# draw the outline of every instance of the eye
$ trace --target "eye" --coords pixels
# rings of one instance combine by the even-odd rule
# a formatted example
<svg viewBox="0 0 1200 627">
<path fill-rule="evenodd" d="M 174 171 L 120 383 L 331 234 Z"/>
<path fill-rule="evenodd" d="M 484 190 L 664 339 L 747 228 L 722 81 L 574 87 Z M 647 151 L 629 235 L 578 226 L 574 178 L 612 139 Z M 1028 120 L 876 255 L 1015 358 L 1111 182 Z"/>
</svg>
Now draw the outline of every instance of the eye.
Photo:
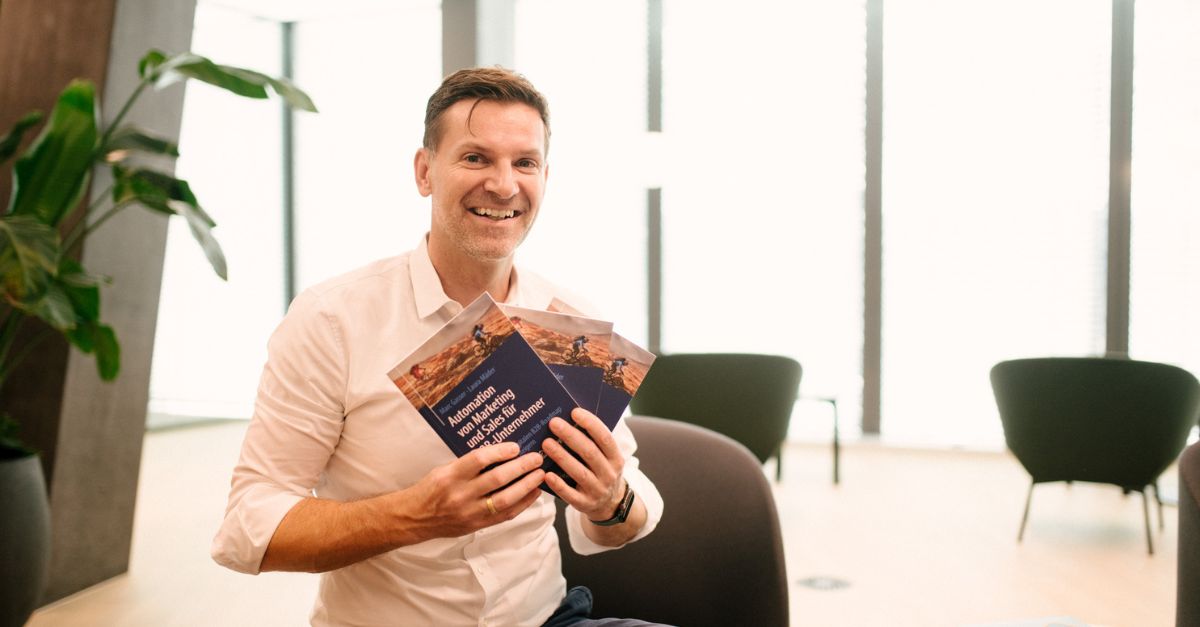
<svg viewBox="0 0 1200 627">
<path fill-rule="evenodd" d="M 518 168 L 527 169 L 538 169 L 538 162 L 532 159 L 524 158 L 526 159 L 520 159 L 516 164 Z"/>
<path fill-rule="evenodd" d="M 462 157 L 464 161 L 470 164 L 480 164 L 484 163 L 484 159 L 481 155 L 474 153 L 470 153 Z"/>
</svg>

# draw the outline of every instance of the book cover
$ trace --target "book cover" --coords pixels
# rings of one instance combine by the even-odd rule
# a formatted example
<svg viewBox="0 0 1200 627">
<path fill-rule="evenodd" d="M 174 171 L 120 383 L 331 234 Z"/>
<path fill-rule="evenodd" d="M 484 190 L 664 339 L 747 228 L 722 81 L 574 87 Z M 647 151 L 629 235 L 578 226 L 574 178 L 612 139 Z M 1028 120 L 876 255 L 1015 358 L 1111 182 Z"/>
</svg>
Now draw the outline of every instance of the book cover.
<svg viewBox="0 0 1200 627">
<path fill-rule="evenodd" d="M 445 428 L 445 422 L 435 414 L 418 392 L 413 381 L 413 375 L 406 373 L 398 373 L 393 378 L 394 383 L 435 432 Z M 447 447 L 448 445 L 458 458 L 470 450 L 457 441 L 446 441 Z M 417 377 L 423 375 L 420 366 L 414 365 L 412 369 Z"/>
<path fill-rule="evenodd" d="M 500 308 L 510 319 L 516 328 L 580 406 L 593 412 L 597 412 L 603 377 L 603 368 L 608 362 L 608 346 L 611 340 L 613 323 L 564 313 L 558 313 L 501 304 Z"/>
<path fill-rule="evenodd" d="M 609 361 L 604 370 L 603 381 L 597 415 L 611 430 L 620 418 L 636 393 L 654 361 L 656 356 L 614 332 L 611 337 Z"/>
<path fill-rule="evenodd" d="M 605 357 L 600 400 L 595 413 L 610 429 L 614 428 L 643 381 L 656 356 L 616 333 L 612 333 L 608 349 L 610 354 Z M 549 306 L 550 311 L 580 316 L 581 312 L 557 298 L 553 298 Z"/>
<path fill-rule="evenodd" d="M 522 454 L 540 450 L 542 441 L 553 434 L 548 429 L 549 420 L 557 415 L 570 421 L 569 413 L 578 405 L 490 296 L 485 293 L 456 316 L 389 372 L 389 377 L 414 405 L 447 446 L 458 456 L 479 447 L 510 441 L 517 442 Z M 547 458 L 546 470 L 567 477 Z"/>
</svg>

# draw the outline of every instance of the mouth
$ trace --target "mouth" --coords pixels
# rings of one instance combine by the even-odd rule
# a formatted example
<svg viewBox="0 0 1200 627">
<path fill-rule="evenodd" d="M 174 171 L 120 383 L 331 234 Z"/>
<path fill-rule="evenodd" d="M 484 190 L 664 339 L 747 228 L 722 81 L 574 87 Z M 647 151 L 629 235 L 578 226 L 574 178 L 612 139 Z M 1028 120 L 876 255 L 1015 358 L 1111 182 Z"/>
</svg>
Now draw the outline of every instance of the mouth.
<svg viewBox="0 0 1200 627">
<path fill-rule="evenodd" d="M 477 216 L 484 217 L 496 221 L 500 221 L 510 219 L 521 216 L 523 212 L 515 209 L 499 209 L 487 207 L 470 207 L 469 211 Z"/>
</svg>

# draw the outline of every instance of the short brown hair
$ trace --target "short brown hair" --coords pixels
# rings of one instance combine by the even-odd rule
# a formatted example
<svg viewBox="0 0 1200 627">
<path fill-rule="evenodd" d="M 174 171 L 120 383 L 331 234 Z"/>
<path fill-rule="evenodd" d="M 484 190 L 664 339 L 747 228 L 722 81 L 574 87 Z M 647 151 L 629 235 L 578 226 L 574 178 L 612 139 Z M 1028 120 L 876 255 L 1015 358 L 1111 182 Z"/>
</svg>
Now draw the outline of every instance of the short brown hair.
<svg viewBox="0 0 1200 627">
<path fill-rule="evenodd" d="M 441 116 L 450 107 L 461 100 L 474 99 L 478 102 L 485 100 L 526 104 L 538 112 L 543 122 L 545 131 L 545 147 L 548 153 L 550 134 L 549 110 L 547 100 L 524 76 L 507 69 L 498 66 L 463 69 L 455 72 L 446 78 L 429 99 L 425 116 L 424 147 L 433 150 L 442 136 Z"/>
</svg>

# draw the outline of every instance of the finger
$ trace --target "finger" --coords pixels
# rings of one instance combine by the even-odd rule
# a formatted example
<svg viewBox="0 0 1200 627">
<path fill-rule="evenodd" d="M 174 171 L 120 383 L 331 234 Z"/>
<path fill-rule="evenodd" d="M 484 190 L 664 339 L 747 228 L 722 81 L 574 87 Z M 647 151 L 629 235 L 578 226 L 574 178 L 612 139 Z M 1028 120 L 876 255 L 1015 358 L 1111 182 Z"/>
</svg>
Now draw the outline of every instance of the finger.
<svg viewBox="0 0 1200 627">
<path fill-rule="evenodd" d="M 523 475 L 541 467 L 543 463 L 543 456 L 535 451 L 503 463 L 480 474 L 472 480 L 472 488 L 480 494 L 488 494 L 504 487 Z"/>
<path fill-rule="evenodd" d="M 607 458 L 597 446 L 593 440 L 578 429 L 560 418 L 554 418 L 550 424 L 551 430 L 558 438 L 560 442 L 580 457 L 587 466 L 598 475 L 607 475 L 615 460 Z"/>
<path fill-rule="evenodd" d="M 597 471 L 604 471 L 604 468 L 589 467 L 573 455 L 564 445 L 553 439 L 546 439 L 543 443 L 543 452 L 549 457 L 580 486 L 592 487 L 597 485 Z"/>
<path fill-rule="evenodd" d="M 491 465 L 507 461 L 517 456 L 520 451 L 519 446 L 514 442 L 506 442 L 498 444 L 480 447 L 458 459 L 455 463 L 463 477 L 474 477 Z"/>
<path fill-rule="evenodd" d="M 554 473 L 546 473 L 545 482 L 558 497 L 568 504 L 581 511 L 585 508 L 586 500 L 583 494 L 576 489 L 572 487 L 558 475 Z"/>
<path fill-rule="evenodd" d="M 612 433 L 602 420 L 593 413 L 583 408 L 575 408 L 571 414 L 572 418 L 590 437 L 607 459 L 618 459 L 621 455 L 620 450 Z"/>
<path fill-rule="evenodd" d="M 540 497 L 539 487 L 547 474 L 539 468 L 528 473 L 510 485 L 491 494 L 492 503 L 497 511 L 496 515 L 508 520 L 517 515 Z"/>
</svg>

